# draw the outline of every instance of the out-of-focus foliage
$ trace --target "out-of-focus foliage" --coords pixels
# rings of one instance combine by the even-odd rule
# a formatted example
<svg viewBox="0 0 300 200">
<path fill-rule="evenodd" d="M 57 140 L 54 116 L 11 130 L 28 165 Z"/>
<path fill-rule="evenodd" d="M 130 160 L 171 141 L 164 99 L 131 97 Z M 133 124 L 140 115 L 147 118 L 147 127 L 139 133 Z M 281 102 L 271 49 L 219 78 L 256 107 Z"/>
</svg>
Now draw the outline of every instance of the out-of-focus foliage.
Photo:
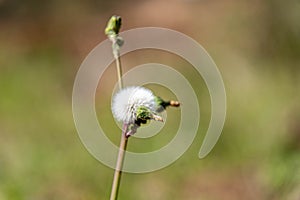
<svg viewBox="0 0 300 200">
<path fill-rule="evenodd" d="M 266 31 L 265 36 L 262 41 L 262 51 L 264 52 L 263 56 L 269 56 L 271 59 L 288 61 L 292 62 L 295 61 L 299 61 L 300 47 L 300 26 L 299 22 L 300 16 L 299 8 L 300 10 L 300 5 L 299 1 L 295 0 L 284 2 L 278 0 L 272 1 L 270 0 L 266 9 L 266 20 L 270 23 L 266 23 Z M 294 68 L 298 68 L 298 65 L 296 64 L 289 66 Z"/>
</svg>

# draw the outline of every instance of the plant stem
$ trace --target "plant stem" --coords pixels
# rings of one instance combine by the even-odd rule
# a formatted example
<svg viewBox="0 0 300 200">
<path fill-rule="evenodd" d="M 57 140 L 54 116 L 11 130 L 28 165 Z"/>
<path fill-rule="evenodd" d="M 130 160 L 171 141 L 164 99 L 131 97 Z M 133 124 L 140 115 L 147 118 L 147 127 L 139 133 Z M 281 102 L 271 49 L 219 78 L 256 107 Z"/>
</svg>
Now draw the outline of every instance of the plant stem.
<svg viewBox="0 0 300 200">
<path fill-rule="evenodd" d="M 116 59 L 117 72 L 118 78 L 119 89 L 121 90 L 123 88 L 122 73 L 121 62 L 120 57 L 119 55 Z"/>
<path fill-rule="evenodd" d="M 110 200 L 117 200 L 118 196 L 118 192 L 121 178 L 122 172 L 123 163 L 127 146 L 128 138 L 127 134 L 128 128 L 128 124 L 123 124 L 122 134 L 121 137 L 118 155 L 115 169 L 110 198 Z M 123 87 L 122 75 L 122 71 L 121 62 L 118 50 L 117 49 L 113 49 L 116 62 L 119 89 L 121 90 Z M 116 40 L 113 41 L 116 42 Z"/>
<path fill-rule="evenodd" d="M 113 180 L 111 193 L 110 200 L 116 200 L 118 196 L 118 192 L 121 178 L 122 172 L 122 168 L 125 154 L 128 140 L 128 138 L 126 135 L 128 129 L 128 125 L 124 123 L 123 127 L 121 139 L 120 143 L 118 156 Z"/>
</svg>

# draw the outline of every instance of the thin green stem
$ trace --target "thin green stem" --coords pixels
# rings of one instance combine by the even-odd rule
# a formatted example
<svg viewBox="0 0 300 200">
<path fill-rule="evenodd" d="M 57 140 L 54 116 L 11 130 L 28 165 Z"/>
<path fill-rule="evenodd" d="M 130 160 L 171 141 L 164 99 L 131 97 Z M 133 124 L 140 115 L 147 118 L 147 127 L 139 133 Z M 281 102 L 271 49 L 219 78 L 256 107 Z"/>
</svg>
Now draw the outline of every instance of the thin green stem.
<svg viewBox="0 0 300 200">
<path fill-rule="evenodd" d="M 119 89 L 121 90 L 123 87 L 122 72 L 122 70 L 120 57 L 119 55 L 116 59 L 116 63 L 117 71 L 118 79 Z"/>
<path fill-rule="evenodd" d="M 118 192 L 120 184 L 124 159 L 127 146 L 128 138 L 127 134 L 128 130 L 128 124 L 123 124 L 122 134 L 121 137 L 119 149 L 116 166 L 115 169 L 111 193 L 110 200 L 117 200 L 118 196 Z M 116 38 L 114 38 L 113 43 L 113 51 L 116 63 L 118 82 L 118 83 L 120 91 L 123 87 L 122 75 L 122 71 L 121 60 L 119 55 L 119 51 L 116 44 Z"/>
<path fill-rule="evenodd" d="M 123 163 L 127 145 L 128 139 L 128 138 L 126 135 L 126 134 L 128 130 L 128 125 L 126 124 L 124 124 L 120 143 L 118 156 L 113 180 L 111 193 L 110 200 L 117 200 L 118 196 L 118 191 L 119 189 L 122 172 Z"/>
<path fill-rule="evenodd" d="M 109 39 L 112 43 L 112 51 L 116 62 L 118 81 L 120 91 L 123 87 L 121 62 L 119 50 L 123 43 L 123 39 L 122 38 L 118 36 L 119 31 L 121 27 L 121 17 L 119 16 L 114 15 L 109 20 L 105 30 L 105 34 L 107 35 Z M 112 187 L 111 193 L 110 200 L 117 200 L 119 187 L 121 178 L 123 163 L 125 155 L 127 144 L 128 138 L 127 134 L 129 125 L 124 123 L 123 126 L 122 132 L 119 149 L 117 160 Z"/>
</svg>

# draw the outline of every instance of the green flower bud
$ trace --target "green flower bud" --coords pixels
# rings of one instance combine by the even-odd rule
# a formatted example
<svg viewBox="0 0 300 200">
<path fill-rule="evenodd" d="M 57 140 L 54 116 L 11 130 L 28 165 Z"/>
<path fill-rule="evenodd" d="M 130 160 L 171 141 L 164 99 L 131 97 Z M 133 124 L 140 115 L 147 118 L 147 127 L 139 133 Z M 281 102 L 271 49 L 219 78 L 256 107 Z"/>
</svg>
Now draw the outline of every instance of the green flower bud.
<svg viewBox="0 0 300 200">
<path fill-rule="evenodd" d="M 121 27 L 121 17 L 119 16 L 113 15 L 108 22 L 106 27 L 105 30 L 105 34 L 109 36 L 114 35 L 118 35 L 119 32 Z"/>
<path fill-rule="evenodd" d="M 161 112 L 165 110 L 166 108 L 166 107 L 170 106 L 175 107 L 179 107 L 180 105 L 181 104 L 177 101 L 172 101 L 174 100 L 168 101 L 164 101 L 161 97 L 157 96 L 155 96 L 154 100 L 157 106 L 156 112 Z"/>
</svg>

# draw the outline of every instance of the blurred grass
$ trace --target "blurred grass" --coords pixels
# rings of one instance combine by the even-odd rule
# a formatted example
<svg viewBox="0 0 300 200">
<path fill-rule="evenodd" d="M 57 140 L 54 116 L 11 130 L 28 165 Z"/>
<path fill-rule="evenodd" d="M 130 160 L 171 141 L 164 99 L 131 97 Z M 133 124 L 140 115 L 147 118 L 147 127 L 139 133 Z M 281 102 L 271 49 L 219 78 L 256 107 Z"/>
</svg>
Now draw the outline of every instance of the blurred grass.
<svg viewBox="0 0 300 200">
<path fill-rule="evenodd" d="M 173 11 L 165 11 L 154 17 L 152 9 L 164 9 L 168 4 L 156 1 L 144 3 L 124 3 L 120 6 L 113 4 L 74 1 L 74 6 L 56 1 L 44 12 L 35 1 L 22 4 L 15 1 L 0 3 L 1 12 L 0 55 L 0 200 L 45 199 L 108 199 L 113 171 L 95 160 L 86 150 L 77 135 L 72 117 L 71 104 L 72 86 L 76 72 L 84 56 L 99 42 L 104 38 L 102 31 L 106 20 L 112 13 L 119 11 L 124 20 L 124 29 L 139 26 L 163 26 L 182 31 L 202 43 L 217 63 L 224 79 L 228 100 L 227 117 L 224 130 L 218 143 L 209 156 L 202 160 L 198 159 L 197 155 L 210 119 L 210 107 L 209 96 L 205 84 L 188 63 L 174 55 L 151 50 L 133 52 L 123 57 L 125 72 L 139 64 L 150 62 L 157 62 L 169 65 L 182 73 L 189 80 L 197 93 L 201 114 L 201 121 L 198 135 L 190 148 L 178 161 L 164 169 L 149 174 L 123 174 L 120 192 L 120 199 L 209 199 L 282 199 L 295 200 L 299 198 L 300 188 L 299 139 L 300 101 L 299 45 L 299 27 L 297 23 L 298 14 L 296 9 L 300 4 L 296 1 L 282 3 L 278 1 L 247 3 L 232 1 L 226 3 L 216 2 L 192 2 L 177 1 L 172 5 Z M 113 133 L 107 136 L 118 145 L 119 139 L 119 130 L 113 120 L 110 110 L 111 91 L 116 80 L 113 64 L 107 71 L 97 90 L 97 114 L 105 130 Z M 168 122 L 161 133 L 149 139 L 129 139 L 129 150 L 140 152 L 156 149 L 164 145 L 173 137 L 180 111 L 170 109 L 168 113 Z M 147 85 L 157 93 L 167 98 L 174 95 L 165 88 L 154 85 Z M 79 12 L 76 18 L 71 13 L 75 11 Z M 65 13 L 66 19 L 59 19 Z M 35 12 L 30 12 L 36 4 Z"/>
</svg>

